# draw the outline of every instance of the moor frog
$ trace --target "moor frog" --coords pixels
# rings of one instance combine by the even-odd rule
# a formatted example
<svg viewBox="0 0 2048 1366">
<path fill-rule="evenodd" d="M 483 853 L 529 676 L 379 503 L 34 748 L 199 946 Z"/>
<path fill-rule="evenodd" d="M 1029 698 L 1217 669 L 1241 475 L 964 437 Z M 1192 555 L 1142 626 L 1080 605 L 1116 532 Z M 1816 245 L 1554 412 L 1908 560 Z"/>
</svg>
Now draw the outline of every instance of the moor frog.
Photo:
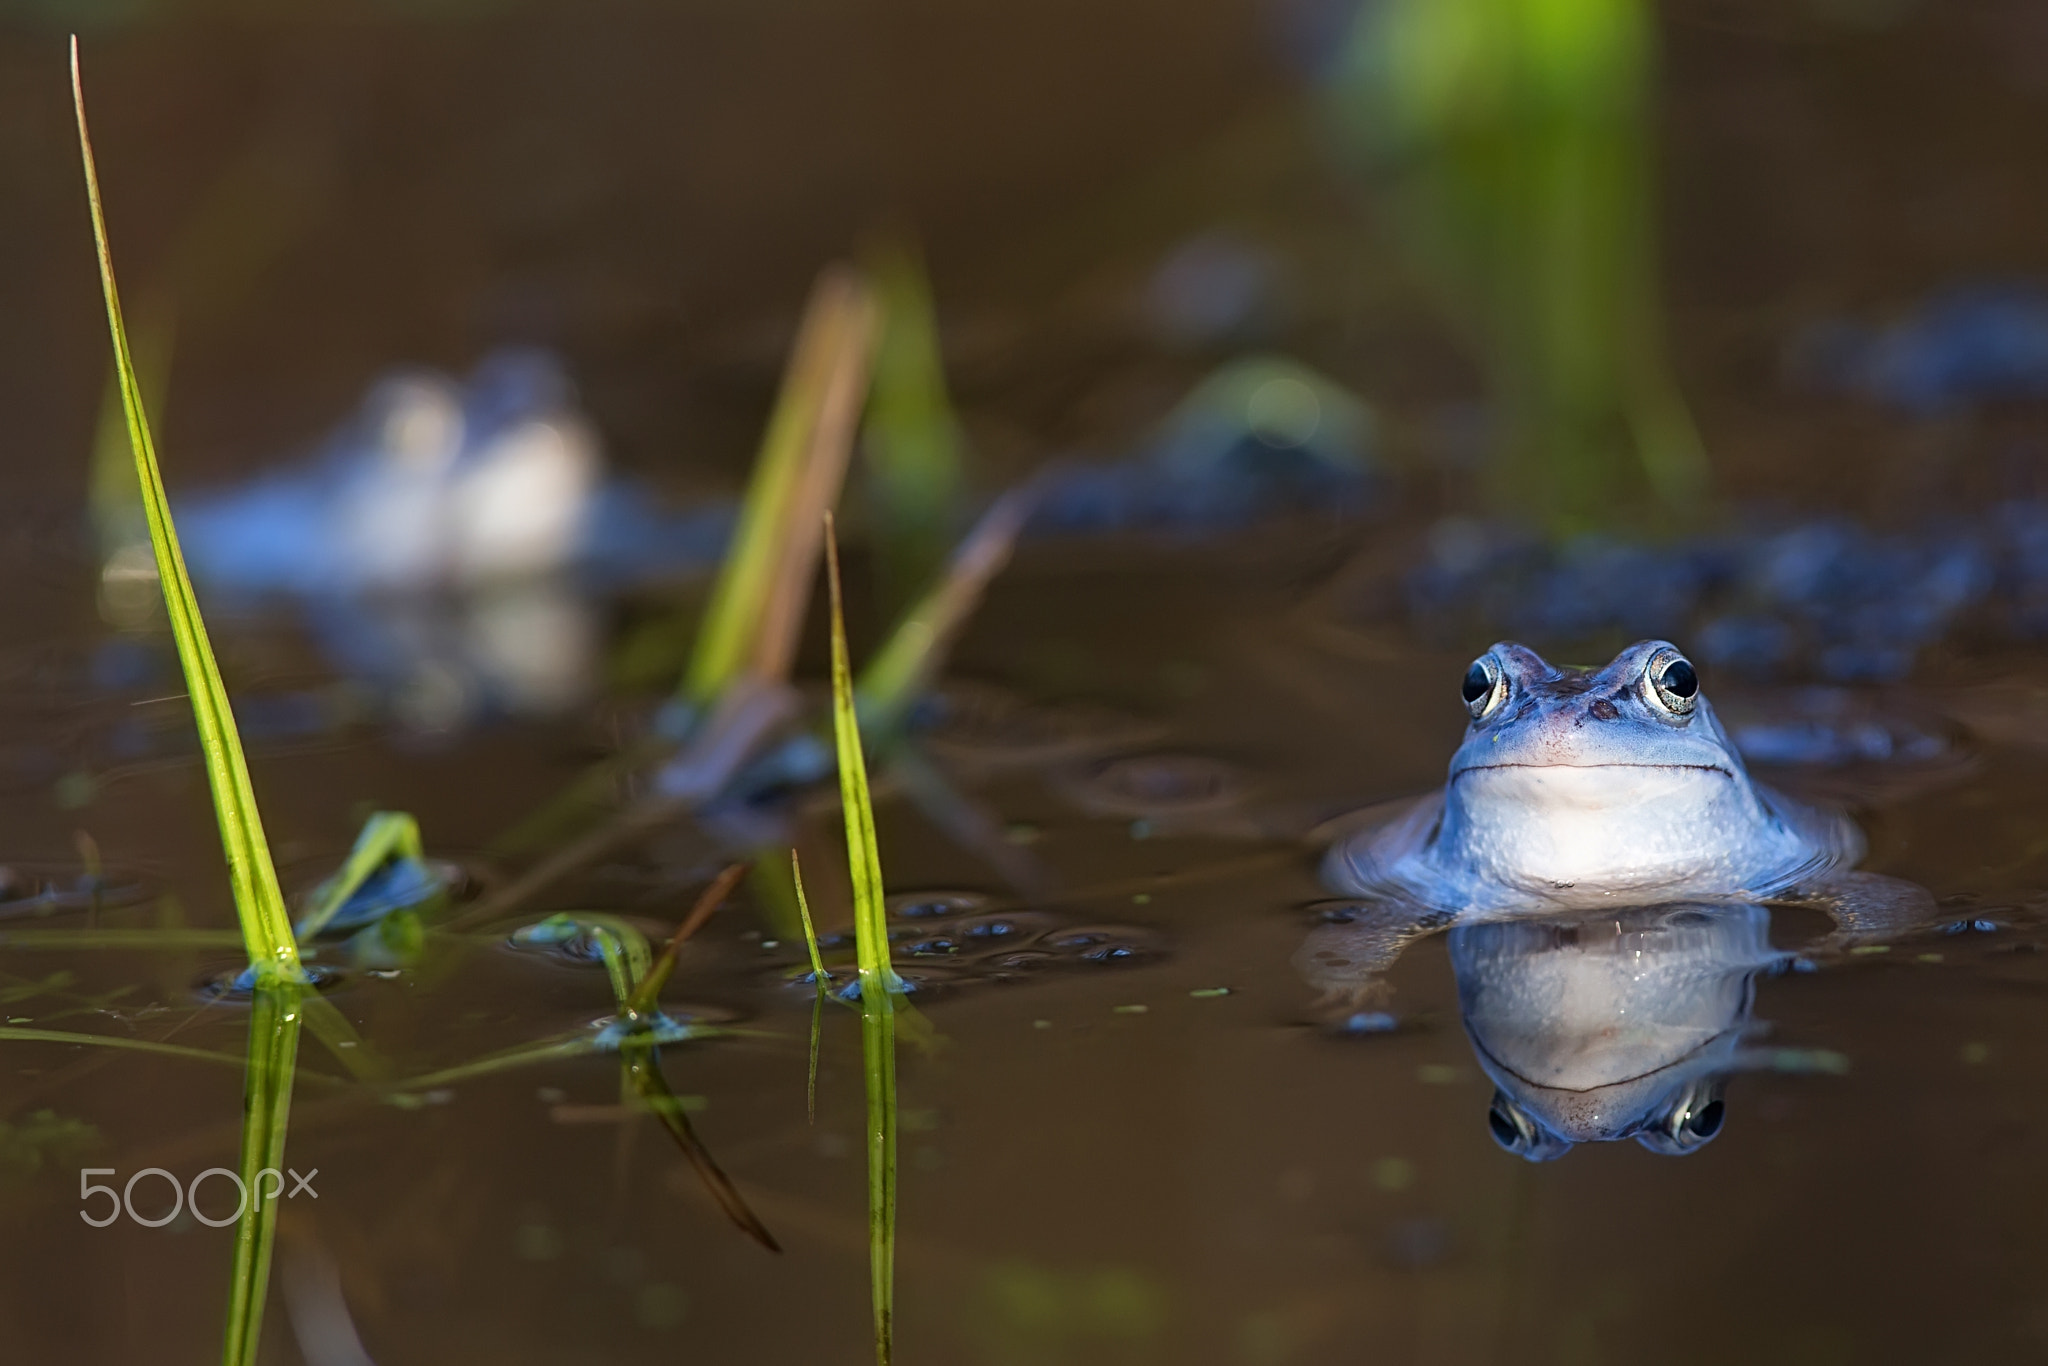
<svg viewBox="0 0 2048 1366">
<path fill-rule="evenodd" d="M 1448 928 L 1462 1014 L 1481 1064 L 1498 1087 L 1488 1123 L 1503 1147 L 1541 1161 L 1579 1142 L 1634 1137 L 1658 1152 L 1690 1152 L 1720 1130 L 1722 1078 L 1739 1067 L 1754 975 L 1792 960 L 1768 946 L 1769 903 L 1812 901 L 1832 914 L 1836 932 L 1804 953 L 1810 959 L 1897 934 L 1933 917 L 1933 897 L 1912 883 L 1850 869 L 1865 847 L 1848 816 L 1793 800 L 1753 780 L 1701 690 L 1694 666 L 1669 642 L 1641 641 L 1598 670 L 1554 667 L 1523 645 L 1499 643 L 1470 666 L 1461 691 L 1472 721 L 1439 792 L 1369 813 L 1338 831 L 1324 863 L 1325 880 L 1348 899 L 1328 909 L 1296 958 L 1300 972 L 1341 1015 L 1386 997 L 1385 974 L 1407 943 Z"/>
<path fill-rule="evenodd" d="M 1503 642 L 1472 663 L 1461 690 L 1472 720 L 1442 789 L 1378 824 L 1337 840 L 1324 867 L 1334 889 L 1353 895 L 1389 895 L 1450 913 L 1566 908 L 1691 898 L 1769 898 L 1811 885 L 1862 855 L 1861 837 L 1846 817 L 1800 804 L 1754 782 L 1699 686 L 1694 666 L 1666 641 L 1632 645 L 1599 671 L 1554 667 L 1525 646 Z"/>
</svg>

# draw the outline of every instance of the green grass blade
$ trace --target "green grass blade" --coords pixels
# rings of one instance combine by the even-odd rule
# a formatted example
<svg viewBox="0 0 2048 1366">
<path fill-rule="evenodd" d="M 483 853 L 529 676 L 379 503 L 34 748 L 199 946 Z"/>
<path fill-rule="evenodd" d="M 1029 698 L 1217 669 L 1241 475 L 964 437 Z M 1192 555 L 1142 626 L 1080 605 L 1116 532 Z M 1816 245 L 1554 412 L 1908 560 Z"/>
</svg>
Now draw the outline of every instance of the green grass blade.
<svg viewBox="0 0 2048 1366">
<path fill-rule="evenodd" d="M 103 619 L 118 628 L 133 629 L 153 623 L 161 606 L 161 591 L 149 540 L 147 520 L 136 478 L 119 371 L 110 366 L 93 437 L 89 502 L 100 563 L 99 605 Z M 133 338 L 135 364 L 148 411 L 162 413 L 167 392 L 175 329 L 167 303 L 151 308 L 147 300 Z"/>
<path fill-rule="evenodd" d="M 232 1276 L 222 1366 L 249 1366 L 257 1360 L 275 1231 L 277 1198 L 262 1199 L 259 1173 L 266 1169 L 282 1171 L 306 987 L 294 982 L 259 983 L 253 1000 L 244 1088 L 244 1115 L 239 1173 L 254 1205 L 236 1225 Z"/>
<path fill-rule="evenodd" d="M 689 744 L 669 774 L 691 773 L 688 791 L 643 802 L 592 832 L 588 828 L 625 781 L 678 748 L 672 739 L 654 737 L 595 767 L 495 843 L 499 854 L 533 849 L 566 832 L 588 832 L 462 918 L 464 924 L 498 913 L 649 819 L 662 822 L 717 790 L 781 716 L 787 679 L 816 575 L 821 515 L 838 501 L 866 388 L 878 310 L 863 280 L 837 267 L 823 273 L 809 301 L 748 486 L 739 519 L 677 690 L 690 726 Z"/>
<path fill-rule="evenodd" d="M 637 929 L 629 926 L 593 922 L 588 931 L 599 949 L 616 1002 L 623 1013 L 630 1011 L 635 987 L 651 963 L 652 955 L 644 937 Z"/>
<path fill-rule="evenodd" d="M 259 981 L 302 980 L 297 948 L 264 834 L 239 736 L 176 536 L 143 405 L 143 398 L 123 321 L 86 117 L 75 38 L 71 50 L 72 82 L 82 158 L 110 335 L 130 442 L 167 611 L 193 707 L 245 944 Z"/>
<path fill-rule="evenodd" d="M 737 887 L 749 871 L 750 863 L 740 862 L 729 865 L 709 884 L 653 963 L 637 981 L 626 1004 L 628 1015 L 645 1015 L 658 1010 L 660 993 L 665 987 L 682 948 Z"/>
<path fill-rule="evenodd" d="M 1034 491 L 1020 488 L 999 499 L 964 538 L 934 586 L 905 613 L 888 640 L 863 669 L 857 690 L 860 714 L 870 739 L 882 744 L 892 737 L 941 666 L 953 641 L 978 604 L 989 582 L 1006 564 L 1036 500 Z"/>
<path fill-rule="evenodd" d="M 819 513 L 836 503 L 866 385 L 876 309 L 866 286 L 848 270 L 832 269 L 822 275 L 811 297 L 742 507 L 738 527 L 715 586 L 680 690 L 685 702 L 706 709 L 739 677 L 750 672 L 772 680 L 782 676 L 793 653 L 802 605 L 815 581 Z"/>
<path fill-rule="evenodd" d="M 882 323 L 875 355 L 873 386 L 861 440 L 872 539 L 886 599 L 899 606 L 935 576 L 954 538 L 963 483 L 964 443 L 948 397 L 931 288 L 920 256 L 910 242 L 892 237 L 866 254 L 865 268 L 881 303 Z"/>
<path fill-rule="evenodd" d="M 304 943 L 319 934 L 361 886 L 390 860 L 408 858 L 424 862 L 425 854 L 417 820 L 406 812 L 379 812 L 369 816 L 342 867 L 317 890 L 312 904 L 295 929 L 296 938 Z"/>
<path fill-rule="evenodd" d="M 825 994 L 827 974 L 823 964 L 820 946 L 804 889 L 798 853 L 792 848 L 791 855 L 791 874 L 803 933 L 810 961 L 813 967 L 815 980 L 821 995 Z"/>
<path fill-rule="evenodd" d="M 71 73 L 82 160 L 115 367 L 143 506 L 168 616 L 192 703 L 244 943 L 256 978 L 245 1070 L 240 1178 L 254 1205 L 237 1224 L 222 1360 L 225 1366 L 247 1366 L 257 1358 L 275 1229 L 275 1197 L 264 1200 L 259 1172 L 282 1167 L 302 1018 L 303 972 L 265 836 L 236 726 L 180 549 L 149 431 L 141 389 L 123 321 L 85 110 L 76 39 L 71 45 Z"/>
<path fill-rule="evenodd" d="M 862 1026 L 863 1071 L 867 1116 L 868 1217 L 874 1343 L 879 1366 L 887 1366 L 892 1357 L 897 1155 L 897 1105 L 895 1063 L 895 979 L 889 955 L 883 878 L 847 647 L 836 539 L 829 514 L 825 526 L 830 594 L 834 733 L 854 904 Z"/>
<path fill-rule="evenodd" d="M 803 886 L 799 859 L 796 850 L 791 850 L 791 873 L 804 936 L 813 970 L 815 991 L 809 1041 L 809 1061 L 807 1079 L 807 1119 L 814 1124 L 816 1116 L 816 1095 L 823 1005 L 827 995 L 828 981 L 814 925 Z"/>
<path fill-rule="evenodd" d="M 885 897 L 872 804 L 858 721 L 844 623 L 843 601 L 835 535 L 830 517 L 826 518 L 832 621 L 832 672 L 834 739 L 854 901 L 857 951 L 864 992 L 869 974 L 877 974 L 877 984 L 885 987 L 893 982 L 886 934 Z"/>
</svg>

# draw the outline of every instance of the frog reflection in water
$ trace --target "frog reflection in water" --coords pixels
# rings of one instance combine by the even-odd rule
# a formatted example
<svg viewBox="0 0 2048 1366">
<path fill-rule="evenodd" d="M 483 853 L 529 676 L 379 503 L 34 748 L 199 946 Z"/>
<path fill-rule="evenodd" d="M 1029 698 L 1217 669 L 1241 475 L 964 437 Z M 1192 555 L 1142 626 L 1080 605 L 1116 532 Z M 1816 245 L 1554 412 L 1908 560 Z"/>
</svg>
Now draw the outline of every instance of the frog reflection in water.
<svg viewBox="0 0 2048 1366">
<path fill-rule="evenodd" d="M 1339 835 L 1325 860 L 1325 881 L 1352 898 L 1312 933 L 1296 962 L 1306 978 L 1346 1013 L 1385 996 L 1384 974 L 1407 943 L 1448 927 L 1465 1023 L 1482 1065 L 1498 1087 L 1488 1123 L 1502 1145 L 1535 1161 L 1558 1157 L 1574 1143 L 1632 1137 L 1658 1152 L 1687 1153 L 1718 1134 L 1725 1113 L 1720 1079 L 1737 1065 L 1756 973 L 1787 960 L 1769 948 L 1767 902 L 1813 902 L 1832 914 L 1837 928 L 1810 956 L 1890 936 L 1933 916 L 1932 897 L 1913 884 L 1850 869 L 1864 848 L 1848 817 L 1798 803 L 1753 781 L 1700 689 L 1694 667 L 1668 642 L 1634 644 L 1599 671 L 1552 667 L 1527 647 L 1502 642 L 1472 664 L 1462 688 L 1472 721 L 1440 793 L 1374 812 Z"/>
</svg>

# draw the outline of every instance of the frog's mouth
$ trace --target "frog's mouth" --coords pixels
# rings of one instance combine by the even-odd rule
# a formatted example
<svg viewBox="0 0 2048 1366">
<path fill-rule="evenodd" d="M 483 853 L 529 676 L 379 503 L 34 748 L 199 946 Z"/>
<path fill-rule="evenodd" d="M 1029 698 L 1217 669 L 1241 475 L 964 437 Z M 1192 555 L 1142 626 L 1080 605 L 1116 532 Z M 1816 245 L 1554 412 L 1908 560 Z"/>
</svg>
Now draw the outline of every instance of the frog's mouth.
<svg viewBox="0 0 2048 1366">
<path fill-rule="evenodd" d="M 1446 790 L 1450 805 L 1471 812 L 1486 811 L 1496 818 L 1522 820 L 1587 816 L 1605 822 L 1652 819 L 1663 822 L 1720 808 L 1741 791 L 1741 783 L 1732 769 L 1715 763 L 1544 763 L 1508 760 L 1472 763 L 1453 772 Z"/>
<path fill-rule="evenodd" d="M 1722 1029 L 1696 1042 L 1668 1060 L 1625 1075 L 1602 1079 L 1579 1087 L 1538 1080 L 1501 1058 L 1477 1036 L 1468 1034 L 1475 1050 L 1503 1074 L 1512 1078 L 1529 1092 L 1558 1097 L 1582 1096 L 1591 1097 L 1668 1075 L 1681 1068 L 1692 1068 L 1706 1053 L 1742 1032 L 1739 1027 Z"/>
<path fill-rule="evenodd" d="M 1502 770 L 1559 771 L 1587 772 L 1600 771 L 1647 772 L 1651 771 L 1675 773 L 1692 772 L 1712 773 L 1731 780 L 1736 776 L 1728 766 L 1712 764 L 1642 763 L 1620 762 L 1578 763 L 1563 762 L 1549 763 L 1534 763 L 1523 761 L 1476 762 L 1453 770 L 1450 775 L 1451 782 L 1468 774 Z"/>
<path fill-rule="evenodd" d="M 1658 1115 L 1673 1093 L 1700 1076 L 1713 1073 L 1718 1053 L 1725 1052 L 1729 1041 L 1742 1035 L 1741 1025 L 1719 1031 L 1661 1065 L 1577 1088 L 1539 1082 L 1502 1060 L 1477 1036 L 1468 1034 L 1483 1067 L 1524 1110 L 1555 1135 L 1569 1142 L 1615 1141 L 1635 1136 L 1655 1124 Z"/>
</svg>

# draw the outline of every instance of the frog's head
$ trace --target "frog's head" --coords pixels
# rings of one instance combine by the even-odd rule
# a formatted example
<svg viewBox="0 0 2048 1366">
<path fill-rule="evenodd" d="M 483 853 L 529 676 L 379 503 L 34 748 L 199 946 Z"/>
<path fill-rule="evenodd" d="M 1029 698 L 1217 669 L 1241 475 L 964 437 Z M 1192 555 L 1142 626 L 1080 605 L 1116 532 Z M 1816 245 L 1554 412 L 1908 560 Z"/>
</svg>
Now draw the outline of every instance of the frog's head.
<svg viewBox="0 0 2048 1366">
<path fill-rule="evenodd" d="M 1751 904 L 1701 904 L 1623 909 L 1574 919 L 1497 921 L 1458 927 L 1451 932 L 1450 948 L 1464 1020 L 1480 1066 L 1497 1086 L 1486 1122 L 1501 1147 L 1536 1162 L 1559 1157 L 1577 1143 L 1633 1138 L 1650 1150 L 1673 1155 L 1692 1152 L 1718 1135 L 1725 1118 L 1724 1079 L 1737 1065 L 1740 1044 L 1749 1029 L 1754 976 L 1782 959 L 1768 942 L 1769 912 Z"/>
<path fill-rule="evenodd" d="M 1631 645 L 1600 670 L 1552 666 L 1527 646 L 1501 641 L 1474 662 L 1463 679 L 1462 694 L 1473 721 L 1450 766 L 1450 778 L 1467 803 L 1484 800 L 1484 793 L 1508 784 L 1517 770 L 1640 769 L 1688 775 L 1705 790 L 1716 790 L 1742 778 L 1742 763 L 1700 690 L 1694 666 L 1671 643 L 1652 640 Z"/>
<path fill-rule="evenodd" d="M 1691 878 L 1728 860 L 1723 855 L 1748 840 L 1778 837 L 1778 820 L 1759 798 L 1739 757 L 1702 692 L 1693 665 L 1668 641 L 1646 641 L 1630 646 L 1601 670 L 1556 667 L 1525 646 L 1503 641 L 1472 663 L 1461 688 L 1472 722 L 1450 765 L 1439 844 L 1443 853 L 1503 884 L 1568 899 L 1671 887 L 1681 872 Z"/>
</svg>

